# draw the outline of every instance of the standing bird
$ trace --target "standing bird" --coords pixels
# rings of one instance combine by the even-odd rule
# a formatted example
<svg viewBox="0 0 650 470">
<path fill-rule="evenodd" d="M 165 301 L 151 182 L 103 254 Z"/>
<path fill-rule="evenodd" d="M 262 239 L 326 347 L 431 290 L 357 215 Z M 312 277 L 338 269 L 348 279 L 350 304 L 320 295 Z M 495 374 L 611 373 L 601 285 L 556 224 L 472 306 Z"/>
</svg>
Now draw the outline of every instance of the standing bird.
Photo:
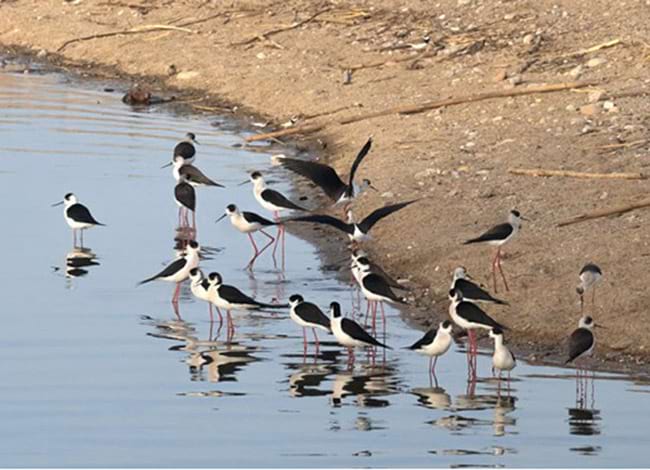
<svg viewBox="0 0 650 470">
<path fill-rule="evenodd" d="M 354 348 L 369 347 L 378 346 L 384 348 L 391 349 L 390 347 L 380 342 L 367 333 L 358 323 L 351 319 L 342 317 L 339 303 L 333 301 L 330 305 L 331 328 L 335 337 L 340 344 L 348 349 L 348 364 L 352 365 L 354 361 Z"/>
<path fill-rule="evenodd" d="M 357 155 L 350 170 L 349 177 L 347 182 L 343 182 L 337 173 L 332 167 L 325 164 L 280 156 L 274 157 L 274 160 L 278 162 L 286 168 L 308 179 L 321 188 L 328 197 L 333 200 L 335 204 L 346 203 L 346 211 L 349 203 L 356 197 L 355 191 L 354 178 L 357 170 L 365 156 L 369 153 L 372 143 L 372 138 L 369 138 Z M 369 179 L 363 179 L 361 185 L 356 189 L 359 194 L 368 187 L 376 191 Z"/>
<path fill-rule="evenodd" d="M 499 371 L 498 379 L 500 385 L 502 371 L 507 371 L 508 375 L 508 386 L 510 382 L 510 372 L 516 367 L 516 360 L 514 355 L 504 343 L 503 329 L 495 327 L 489 331 L 489 335 L 494 341 L 494 351 L 492 361 L 492 371 L 494 375 L 495 369 Z"/>
<path fill-rule="evenodd" d="M 190 164 L 194 162 L 196 154 L 196 150 L 194 144 L 199 144 L 194 133 L 189 132 L 185 135 L 185 139 L 178 143 L 175 147 L 173 153 L 173 157 L 180 156 L 186 164 Z"/>
<path fill-rule="evenodd" d="M 596 324 L 590 316 L 582 316 L 579 321 L 579 325 L 577 329 L 573 331 L 569 338 L 568 347 L 568 359 L 564 362 L 566 364 L 584 357 L 591 356 L 595 345 L 595 337 L 592 331 L 593 327 L 602 327 Z"/>
<path fill-rule="evenodd" d="M 275 242 L 275 238 L 265 231 L 264 228 L 277 225 L 277 223 L 269 220 L 255 213 L 246 211 L 241 212 L 235 204 L 229 204 L 226 208 L 225 213 L 215 221 L 218 222 L 224 218 L 229 216 L 232 226 L 241 232 L 247 234 L 254 249 L 254 255 L 248 263 L 246 267 L 251 270 L 256 259 L 269 247 Z M 258 231 L 271 240 L 259 251 L 252 235 L 252 234 Z"/>
<path fill-rule="evenodd" d="M 452 282 L 451 286 L 451 290 L 460 289 L 463 299 L 475 303 L 492 303 L 502 305 L 508 305 L 508 303 L 492 296 L 478 285 L 472 282 L 464 267 L 459 267 L 454 270 Z"/>
<path fill-rule="evenodd" d="M 260 205 L 264 208 L 274 213 L 274 218 L 277 223 L 280 211 L 287 210 L 291 210 L 307 212 L 308 210 L 292 202 L 279 192 L 275 190 L 268 188 L 264 179 L 260 172 L 256 171 L 250 174 L 250 179 L 239 184 L 242 185 L 251 182 L 254 184 L 253 190 L 254 196 Z M 278 243 L 282 243 L 282 258 L 284 267 L 284 255 L 285 251 L 284 238 L 284 225 L 278 225 L 278 231 L 276 237 L 276 244 L 273 250 L 273 255 L 275 255 Z"/>
<path fill-rule="evenodd" d="M 368 303 L 368 309 L 366 313 L 366 319 L 372 303 L 373 327 L 374 332 L 376 328 L 377 302 L 380 306 L 384 331 L 386 324 L 384 306 L 384 301 L 393 304 L 407 304 L 406 299 L 396 294 L 391 287 L 386 279 L 379 274 L 373 271 L 368 259 L 364 257 L 357 258 L 357 266 L 360 271 L 357 278 L 362 292 Z"/>
<path fill-rule="evenodd" d="M 521 216 L 518 210 L 511 210 L 508 217 L 508 222 L 494 226 L 478 237 L 466 241 L 464 244 L 485 243 L 491 245 L 498 246 L 497 251 L 492 263 L 492 274 L 495 294 L 497 290 L 496 270 L 498 269 L 503 280 L 506 291 L 510 291 L 503 271 L 501 265 L 501 246 L 515 237 L 520 229 L 522 220 L 529 220 Z"/>
<path fill-rule="evenodd" d="M 353 242 L 362 242 L 370 239 L 369 232 L 372 227 L 381 219 L 417 201 L 418 199 L 391 205 L 380 208 L 374 211 L 358 223 L 353 221 L 351 211 L 348 211 L 348 223 L 337 218 L 327 215 L 315 215 L 295 217 L 285 220 L 285 222 L 311 222 L 329 225 L 346 233 Z"/>
<path fill-rule="evenodd" d="M 178 183 L 175 187 L 174 192 L 175 200 L 179 208 L 178 218 L 179 226 L 182 226 L 183 221 L 182 216 L 184 215 L 185 226 L 189 226 L 188 211 L 192 211 L 192 227 L 196 228 L 196 219 L 195 215 L 196 207 L 196 195 L 194 187 L 188 183 L 185 175 L 181 174 Z"/>
<path fill-rule="evenodd" d="M 160 280 L 177 283 L 172 300 L 173 304 L 178 305 L 180 293 L 180 284 L 189 277 L 190 271 L 199 266 L 199 259 L 200 247 L 197 241 L 191 240 L 188 245 L 186 252 L 167 266 L 157 274 L 138 283 L 140 285 L 156 280 Z"/>
<path fill-rule="evenodd" d="M 295 294 L 289 297 L 290 311 L 290 318 L 303 329 L 303 351 L 306 356 L 307 349 L 307 342 L 306 329 L 311 328 L 314 336 L 316 347 L 316 354 L 318 354 L 319 348 L 319 341 L 315 331 L 317 327 L 327 332 L 331 332 L 330 323 L 330 319 L 314 304 L 309 302 L 305 302 L 303 296 Z"/>
<path fill-rule="evenodd" d="M 473 358 L 475 362 L 477 350 L 477 344 L 474 330 L 477 329 L 491 330 L 492 328 L 507 329 L 492 318 L 475 304 L 464 300 L 462 296 L 462 292 L 458 289 L 454 289 L 449 292 L 451 303 L 449 309 L 449 313 L 453 322 L 461 328 L 467 330 L 469 339 L 468 358 Z M 470 366 L 475 372 L 476 368 L 475 364 L 470 360 Z"/>
<path fill-rule="evenodd" d="M 208 303 L 209 309 L 210 322 L 212 324 L 214 320 L 213 313 L 213 305 L 210 299 L 210 289 L 211 285 L 209 279 L 204 276 L 202 271 L 198 268 L 192 268 L 189 273 L 191 292 L 195 297 Z M 223 319 L 220 311 L 218 311 L 220 324 L 223 320 Z"/>
<path fill-rule="evenodd" d="M 430 378 L 435 376 L 435 367 L 439 356 L 445 354 L 450 348 L 452 341 L 451 330 L 452 332 L 452 324 L 448 319 L 439 324 L 438 328 L 432 328 L 419 340 L 407 348 L 421 354 L 429 356 L 429 370 Z"/>
<path fill-rule="evenodd" d="M 234 325 L 232 321 L 231 310 L 238 310 L 275 309 L 288 308 L 290 304 L 275 304 L 259 302 L 245 294 L 237 288 L 233 286 L 223 284 L 222 276 L 218 273 L 214 272 L 209 274 L 208 278 L 210 283 L 210 301 L 219 308 L 225 309 L 227 313 L 228 328 L 230 338 L 234 332 Z"/>
<path fill-rule="evenodd" d="M 172 173 L 176 181 L 180 181 L 182 174 L 185 178 L 185 181 L 194 187 L 199 186 L 211 186 L 224 188 L 224 186 L 214 181 L 208 177 L 200 170 L 195 166 L 186 162 L 180 154 L 173 157 L 172 162 L 167 164 L 162 167 L 163 168 L 173 165 Z"/>
<path fill-rule="evenodd" d="M 579 274 L 580 283 L 576 289 L 576 291 L 580 298 L 581 313 L 583 312 L 584 304 L 584 295 L 587 290 L 592 289 L 592 306 L 595 306 L 595 301 L 596 285 L 601 281 L 603 274 L 600 267 L 593 263 L 587 263 L 581 270 Z"/>
<path fill-rule="evenodd" d="M 73 234 L 73 246 L 77 247 L 76 231 L 80 230 L 80 244 L 83 248 L 83 230 L 96 226 L 105 226 L 105 224 L 98 222 L 92 215 L 87 207 L 80 203 L 78 201 L 77 197 L 72 193 L 67 193 L 62 201 L 52 204 L 52 208 L 64 204 L 64 217 L 67 223 L 72 230 Z"/>
</svg>

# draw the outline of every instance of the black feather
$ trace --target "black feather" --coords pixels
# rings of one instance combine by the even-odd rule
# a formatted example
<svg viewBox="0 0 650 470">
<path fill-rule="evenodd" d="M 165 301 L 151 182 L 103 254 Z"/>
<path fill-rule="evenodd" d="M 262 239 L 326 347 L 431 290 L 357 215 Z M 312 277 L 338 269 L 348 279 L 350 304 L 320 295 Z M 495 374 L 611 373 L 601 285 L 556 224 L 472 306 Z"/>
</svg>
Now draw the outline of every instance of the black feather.
<svg viewBox="0 0 650 470">
<path fill-rule="evenodd" d="M 289 209 L 302 211 L 306 211 L 308 210 L 296 204 L 289 200 L 283 195 L 275 190 L 269 189 L 265 189 L 260 194 L 263 199 L 273 205 L 284 208 Z"/>
<path fill-rule="evenodd" d="M 357 155 L 352 165 L 349 177 L 349 181 L 347 187 L 346 195 L 350 197 L 354 196 L 354 187 L 353 183 L 356 172 L 359 166 L 364 158 L 369 152 L 371 148 L 372 142 L 372 138 L 369 138 Z"/>
<path fill-rule="evenodd" d="M 94 225 L 105 226 L 96 220 L 85 206 L 79 203 L 76 203 L 67 208 L 66 212 L 68 217 L 72 219 L 77 222 L 90 224 Z"/>
<path fill-rule="evenodd" d="M 285 157 L 281 159 L 282 165 L 288 169 L 308 179 L 321 188 L 331 200 L 338 201 L 342 194 L 346 192 L 347 188 L 334 169 L 327 165 L 315 162 L 307 161 Z"/>
<path fill-rule="evenodd" d="M 485 312 L 476 305 L 470 302 L 462 301 L 457 305 L 456 310 L 457 314 L 468 322 L 489 326 L 493 328 L 500 328 L 504 330 L 509 329 L 502 325 L 492 318 Z"/>
<path fill-rule="evenodd" d="M 310 222 L 326 224 L 336 228 L 342 231 L 351 235 L 354 233 L 354 226 L 346 223 L 339 219 L 328 215 L 321 215 L 320 214 L 316 215 L 304 216 L 291 218 L 284 221 L 289 222 L 289 221 L 294 222 Z"/>
<path fill-rule="evenodd" d="M 454 284 L 453 288 L 460 290 L 463 299 L 470 301 L 477 301 L 490 302 L 503 305 L 508 305 L 508 303 L 493 296 L 476 284 L 466 279 L 457 279 Z"/>
<path fill-rule="evenodd" d="M 485 242 L 492 241 L 497 241 L 504 240 L 513 233 L 513 226 L 509 223 L 503 223 L 505 224 L 500 224 L 491 228 L 481 235 L 479 237 L 468 240 L 464 243 L 465 245 L 469 244 Z"/>
<path fill-rule="evenodd" d="M 187 261 L 186 259 L 181 257 L 175 260 L 164 268 L 161 272 L 151 277 L 139 282 L 138 285 L 141 285 L 153 281 L 157 279 L 164 278 L 171 276 L 175 274 L 182 269 L 186 265 Z"/>
<path fill-rule="evenodd" d="M 363 286 L 369 291 L 398 303 L 406 304 L 406 301 L 402 298 L 396 295 L 390 287 L 384 278 L 377 274 L 371 273 L 363 277 L 362 282 Z"/>
<path fill-rule="evenodd" d="M 308 302 L 302 302 L 294 308 L 296 315 L 306 322 L 323 326 L 330 330 L 330 320 L 315 304 Z"/>
<path fill-rule="evenodd" d="M 357 224 L 360 230 L 364 233 L 368 233 L 371 228 L 380 220 L 385 217 L 419 200 L 418 199 L 409 201 L 391 205 L 383 207 L 374 211 Z"/>
<path fill-rule="evenodd" d="M 257 214 L 252 212 L 245 211 L 241 213 L 245 220 L 250 223 L 258 223 L 263 226 L 269 226 L 276 225 L 276 223 Z"/>
<path fill-rule="evenodd" d="M 190 184 L 185 182 L 182 182 L 176 185 L 174 192 L 176 200 L 182 204 L 183 206 L 192 211 L 195 211 L 196 207 L 196 196 L 194 188 Z"/>
<path fill-rule="evenodd" d="M 568 364 L 579 356 L 587 351 L 593 346 L 594 342 L 593 332 L 586 328 L 577 328 L 571 335 L 569 339 L 569 357 L 564 364 Z"/>
<path fill-rule="evenodd" d="M 341 329 L 348 335 L 356 340 L 366 343 L 370 345 L 384 347 L 382 348 L 393 349 L 388 346 L 380 342 L 373 337 L 364 330 L 359 324 L 352 320 L 347 318 L 343 318 L 341 324 Z"/>
<path fill-rule="evenodd" d="M 429 345 L 433 343 L 437 334 L 437 328 L 433 328 L 426 332 L 424 336 L 412 345 L 407 348 L 413 350 L 417 350 L 425 346 Z"/>
</svg>

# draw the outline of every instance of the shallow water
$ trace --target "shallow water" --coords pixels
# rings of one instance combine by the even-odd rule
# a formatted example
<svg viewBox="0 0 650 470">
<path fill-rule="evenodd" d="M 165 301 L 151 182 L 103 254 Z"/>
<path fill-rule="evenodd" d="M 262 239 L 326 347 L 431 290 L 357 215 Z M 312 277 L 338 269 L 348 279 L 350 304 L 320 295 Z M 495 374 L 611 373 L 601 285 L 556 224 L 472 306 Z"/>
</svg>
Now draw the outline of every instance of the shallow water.
<svg viewBox="0 0 650 470">
<path fill-rule="evenodd" d="M 0 466 L 319 466 L 647 466 L 648 384 L 614 374 L 597 374 L 595 379 L 577 382 L 574 370 L 518 364 L 510 388 L 490 380 L 489 356 L 479 356 L 479 381 L 468 384 L 465 356 L 457 346 L 438 362 L 439 387 L 430 387 L 425 358 L 400 349 L 420 336 L 388 308 L 388 343 L 397 348 L 373 362 L 360 353 L 353 372 L 346 369 L 346 354 L 325 336 L 320 357 L 303 357 L 301 330 L 282 312 L 235 313 L 237 332 L 232 344 L 226 344 L 223 330 L 212 342 L 206 305 L 193 301 L 187 288 L 182 292 L 179 322 L 170 304 L 173 286 L 163 282 L 136 287 L 136 282 L 159 270 L 173 256 L 176 216 L 171 172 L 159 168 L 170 159 L 172 146 L 189 129 L 199 137 L 197 165 L 228 189 L 199 189 L 198 240 L 209 249 L 201 265 L 206 272 L 218 270 L 227 281 L 264 300 L 300 293 L 324 308 L 335 299 L 349 311 L 356 295 L 331 272 L 320 272 L 316 248 L 288 234 L 286 271 L 275 270 L 270 255 L 259 260 L 253 277 L 242 269 L 251 252 L 247 239 L 227 223 L 213 224 L 228 202 L 259 213 L 249 186 L 237 186 L 251 169 L 268 170 L 269 155 L 233 147 L 242 137 L 202 119 L 170 114 L 163 108 L 136 111 L 120 103 L 119 94 L 104 93 L 97 85 L 81 85 L 58 75 L 0 75 L 0 151 L 2 158 L 0 193 L 5 217 L 1 362 Z M 72 190 L 106 226 L 87 231 L 84 242 L 91 252 L 77 253 L 67 262 L 73 241 L 59 209 L 49 207 Z M 272 168 L 278 189 L 288 190 L 286 173 Z"/>
</svg>

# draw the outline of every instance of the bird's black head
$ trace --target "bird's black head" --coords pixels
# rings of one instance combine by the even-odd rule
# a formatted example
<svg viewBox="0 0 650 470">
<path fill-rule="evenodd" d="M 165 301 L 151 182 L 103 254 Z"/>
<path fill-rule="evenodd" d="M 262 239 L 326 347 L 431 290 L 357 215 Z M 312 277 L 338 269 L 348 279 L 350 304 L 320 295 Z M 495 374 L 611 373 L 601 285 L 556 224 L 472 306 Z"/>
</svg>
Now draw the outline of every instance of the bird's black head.
<svg viewBox="0 0 650 470">
<path fill-rule="evenodd" d="M 363 256 L 358 258 L 357 257 L 357 262 L 359 265 L 368 266 L 370 263 L 369 259 L 367 257 Z"/>
<path fill-rule="evenodd" d="M 452 325 L 450 321 L 448 320 L 446 320 L 441 323 L 441 324 L 444 329 L 447 329 L 451 327 Z"/>
<path fill-rule="evenodd" d="M 228 213 L 236 212 L 237 208 L 238 207 L 234 204 L 228 204 L 226 208 Z"/>
<path fill-rule="evenodd" d="M 222 283 L 222 278 L 220 274 L 216 272 L 211 272 L 208 276 L 208 280 L 212 283 L 217 285 Z"/>
<path fill-rule="evenodd" d="M 196 137 L 194 133 L 190 132 L 189 131 L 186 135 L 187 139 L 194 142 L 196 141 Z"/>
<path fill-rule="evenodd" d="M 194 240 L 191 240 L 188 245 L 190 248 L 194 249 L 198 249 L 199 247 L 199 243 Z"/>
<path fill-rule="evenodd" d="M 511 210 L 511 214 L 515 216 L 516 217 L 521 217 L 521 215 L 519 211 L 517 210 Z"/>
<path fill-rule="evenodd" d="M 587 316 L 585 317 L 584 318 L 584 324 L 588 326 L 589 325 L 593 324 L 593 320 L 592 317 L 588 316 Z"/>
<path fill-rule="evenodd" d="M 303 297 L 300 295 L 296 294 L 289 296 L 289 302 L 292 303 L 300 303 L 304 301 Z"/>
<path fill-rule="evenodd" d="M 492 333 L 495 335 L 503 335 L 503 330 L 499 327 L 493 327 L 492 329 Z"/>
<path fill-rule="evenodd" d="M 256 180 L 262 177 L 262 175 L 259 171 L 255 171 L 250 174 L 251 179 Z"/>
<path fill-rule="evenodd" d="M 332 302 L 330 305 L 331 316 L 334 318 L 338 318 L 342 316 L 341 315 L 340 304 L 337 302 Z"/>
<path fill-rule="evenodd" d="M 74 198 L 74 194 L 70 192 L 71 193 L 67 193 L 64 197 L 64 200 L 68 201 L 73 198 Z"/>
<path fill-rule="evenodd" d="M 200 272 L 198 268 L 192 268 L 189 273 L 191 277 L 197 277 Z"/>
</svg>

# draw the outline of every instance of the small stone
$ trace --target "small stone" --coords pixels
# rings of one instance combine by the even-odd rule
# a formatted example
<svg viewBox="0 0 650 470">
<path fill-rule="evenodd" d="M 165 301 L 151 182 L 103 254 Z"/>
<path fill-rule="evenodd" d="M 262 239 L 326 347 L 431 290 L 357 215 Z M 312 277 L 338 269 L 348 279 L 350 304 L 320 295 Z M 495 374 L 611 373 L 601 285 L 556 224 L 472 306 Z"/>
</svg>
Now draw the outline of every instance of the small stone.
<svg viewBox="0 0 650 470">
<path fill-rule="evenodd" d="M 181 72 L 176 75 L 177 80 L 189 80 L 195 78 L 201 74 L 197 71 L 187 71 L 185 72 Z"/>
<path fill-rule="evenodd" d="M 608 100 L 603 103 L 603 109 L 607 111 L 609 111 L 613 110 L 616 106 L 614 102 L 610 100 Z"/>
<path fill-rule="evenodd" d="M 604 91 L 600 90 L 596 90 L 598 91 L 593 91 L 588 94 L 588 99 L 589 103 L 595 103 L 602 100 L 605 96 L 605 95 Z"/>
<path fill-rule="evenodd" d="M 504 15 L 503 19 L 506 21 L 510 21 L 514 19 L 516 15 L 512 13 L 511 13 Z"/>
<path fill-rule="evenodd" d="M 581 107 L 580 108 L 580 113 L 584 116 L 588 117 L 596 115 L 599 111 L 599 107 L 595 104 L 588 104 L 590 105 L 585 105 Z"/>
<path fill-rule="evenodd" d="M 466 6 L 472 3 L 472 0 L 458 0 L 457 4 L 459 5 L 457 6 Z"/>
<path fill-rule="evenodd" d="M 259 52 L 256 56 L 256 58 L 261 60 L 266 59 L 267 56 L 266 55 L 264 52 Z"/>
<path fill-rule="evenodd" d="M 522 83 L 523 81 L 521 75 L 514 75 L 508 79 L 508 81 L 511 85 L 516 86 Z"/>
<path fill-rule="evenodd" d="M 592 68 L 597 67 L 607 62 L 607 60 L 603 58 L 594 58 L 589 60 L 586 64 L 587 67 Z"/>
<path fill-rule="evenodd" d="M 533 41 L 535 36 L 532 34 L 526 34 L 522 40 L 522 42 L 527 45 L 533 44 L 532 43 Z"/>
<path fill-rule="evenodd" d="M 47 56 L 47 51 L 45 49 L 41 49 L 37 54 L 38 59 L 39 58 L 42 58 Z"/>
<path fill-rule="evenodd" d="M 565 109 L 570 112 L 575 112 L 576 110 L 576 106 L 572 104 L 568 104 Z"/>
<path fill-rule="evenodd" d="M 496 82 L 502 81 L 506 79 L 507 78 L 507 74 L 506 69 L 499 69 L 494 75 L 493 80 Z"/>
<path fill-rule="evenodd" d="M 568 74 L 569 75 L 574 78 L 578 78 L 583 72 L 583 68 L 582 65 L 578 65 L 569 71 Z"/>
<path fill-rule="evenodd" d="M 382 199 L 383 198 L 387 198 L 389 199 L 394 197 L 394 193 L 392 192 L 385 192 L 381 194 Z"/>
</svg>

